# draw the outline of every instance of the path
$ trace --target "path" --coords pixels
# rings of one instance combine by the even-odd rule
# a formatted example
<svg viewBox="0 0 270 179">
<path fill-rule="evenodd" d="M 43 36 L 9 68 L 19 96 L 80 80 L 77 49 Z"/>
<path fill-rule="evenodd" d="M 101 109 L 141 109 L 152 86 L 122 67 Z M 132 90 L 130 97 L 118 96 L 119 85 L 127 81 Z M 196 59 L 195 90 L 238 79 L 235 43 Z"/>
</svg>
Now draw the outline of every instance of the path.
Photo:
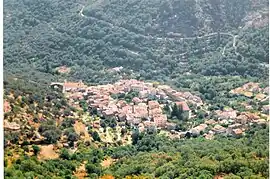
<svg viewBox="0 0 270 179">
<path fill-rule="evenodd" d="M 229 34 L 232 36 L 233 40 L 233 46 L 235 55 L 239 56 L 243 59 L 244 58 L 238 51 L 237 53 L 236 39 L 238 36 L 239 35 L 235 35 Z M 222 53 L 222 56 L 226 55 L 225 54 L 226 47 L 228 46 L 229 42 L 224 46 Z"/>
<path fill-rule="evenodd" d="M 165 41 L 172 40 L 170 41 L 181 40 L 179 41 L 188 40 L 201 39 L 207 37 L 215 36 L 219 34 L 219 35 L 228 36 L 232 37 L 233 39 L 233 45 L 236 56 L 237 55 L 241 56 L 241 58 L 245 58 L 242 55 L 237 52 L 237 48 L 235 44 L 236 44 L 236 37 L 239 35 L 234 35 L 230 33 L 226 32 L 219 32 L 221 33 L 215 32 L 201 36 L 187 37 L 179 38 L 159 37 L 154 37 L 151 35 L 146 35 L 138 33 L 131 31 L 128 29 L 124 27 L 115 25 L 112 23 L 101 19 L 95 18 L 97 17 L 85 16 L 88 18 L 91 18 L 95 20 L 101 21 L 107 24 L 112 28 L 117 27 L 126 31 L 130 33 L 133 33 L 142 37 L 146 39 L 164 40 Z M 224 56 L 226 48 L 229 43 L 229 41 L 224 47 L 222 52 L 222 56 Z M 85 6 L 84 5 L 80 12 L 80 14 L 83 18 L 85 15 L 83 14 L 83 10 Z M 138 55 L 140 55 L 137 53 L 132 53 Z M 129 50 L 131 53 L 133 52 Z"/>
<path fill-rule="evenodd" d="M 85 6 L 83 6 L 79 13 L 83 18 L 85 15 L 84 16 L 83 11 Z"/>
</svg>

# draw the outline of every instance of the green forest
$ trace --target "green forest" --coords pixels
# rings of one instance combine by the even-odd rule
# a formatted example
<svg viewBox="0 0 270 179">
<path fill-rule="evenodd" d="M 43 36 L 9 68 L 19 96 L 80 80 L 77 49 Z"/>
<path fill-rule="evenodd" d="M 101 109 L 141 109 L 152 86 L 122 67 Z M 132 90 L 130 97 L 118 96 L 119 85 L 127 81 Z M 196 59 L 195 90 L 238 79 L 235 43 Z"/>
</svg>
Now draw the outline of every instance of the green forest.
<svg viewBox="0 0 270 179">
<path fill-rule="evenodd" d="M 188 91 L 197 95 L 208 104 L 210 111 L 223 109 L 227 106 L 240 109 L 239 103 L 250 100 L 245 97 L 232 95 L 229 91 L 249 82 L 259 83 L 264 87 L 268 86 L 269 74 L 269 17 L 268 0 L 86 0 L 4 0 L 4 97 L 11 105 L 11 111 L 6 113 L 4 117 L 10 121 L 19 120 L 23 127 L 20 132 L 5 132 L 5 178 L 27 178 L 31 179 L 54 178 L 76 178 L 75 171 L 83 164 L 86 170 L 87 178 L 111 179 L 115 178 L 138 179 L 159 178 L 163 179 L 186 178 L 209 179 L 220 176 L 229 179 L 267 178 L 269 173 L 269 125 L 254 125 L 242 138 L 237 138 L 219 135 L 213 140 L 207 140 L 201 136 L 197 137 L 187 136 L 183 139 L 171 139 L 151 130 L 142 133 L 132 130 L 132 143 L 128 145 L 102 143 L 99 134 L 89 126 L 87 133 L 94 140 L 89 143 L 82 142 L 74 129 L 76 120 L 69 117 L 79 111 L 69 104 L 63 94 L 53 91 L 49 86 L 51 82 L 76 81 L 81 80 L 88 85 L 108 84 L 123 79 L 135 79 L 169 85 L 174 89 Z M 39 133 L 44 137 L 42 145 L 58 144 L 64 136 L 68 142 L 68 148 L 78 144 L 76 152 L 62 148 L 57 159 L 39 160 L 40 149 L 39 144 L 31 143 L 28 139 L 35 136 L 35 129 L 30 127 L 30 121 L 36 125 Z M 113 95 L 113 99 L 122 99 L 130 103 L 137 93 Z M 115 119 L 102 120 L 102 126 L 116 127 Z M 196 107 L 198 117 L 195 122 L 205 120 L 206 113 Z M 56 68 L 64 66 L 70 69 L 70 73 L 60 73 Z M 102 161 L 109 159 L 113 161 L 108 167 L 101 166 Z M 79 105 L 83 106 L 82 116 L 88 109 L 85 101 L 81 101 Z M 39 118 L 40 114 L 47 117 L 45 121 Z M 33 121 L 28 120 L 27 115 L 33 116 Z M 116 67 L 123 67 L 118 71 L 112 69 Z M 256 104 L 258 109 L 263 104 Z M 123 135 L 128 131 L 122 130 Z M 92 119 L 97 117 L 91 114 Z M 190 106 L 192 111 L 195 107 Z"/>
<path fill-rule="evenodd" d="M 12 167 L 5 168 L 5 174 L 6 178 L 34 178 L 35 175 L 39 178 L 72 178 L 72 172 L 83 161 L 87 160 L 86 170 L 90 178 L 97 178 L 101 176 L 108 176 L 112 175 L 116 178 L 124 178 L 129 176 L 145 178 L 160 178 L 164 179 L 175 178 L 205 178 L 210 179 L 217 175 L 226 173 L 225 178 L 229 179 L 244 178 L 267 178 L 269 171 L 268 160 L 264 160 L 268 156 L 269 146 L 264 144 L 269 141 L 268 133 L 269 127 L 257 127 L 252 129 L 245 138 L 239 139 L 227 138 L 223 136 L 219 136 L 216 140 L 208 141 L 202 138 L 195 138 L 188 140 L 183 140 L 177 141 L 169 140 L 165 137 L 154 134 L 142 134 L 134 133 L 133 138 L 133 145 L 108 148 L 98 148 L 79 146 L 79 150 L 72 155 L 65 149 L 62 150 L 59 159 L 44 161 L 39 161 L 35 155 L 31 157 L 24 155 L 17 159 Z M 103 159 L 110 156 L 118 161 L 107 169 L 103 169 L 100 164 Z M 13 155 L 9 151 L 7 155 Z"/>
</svg>

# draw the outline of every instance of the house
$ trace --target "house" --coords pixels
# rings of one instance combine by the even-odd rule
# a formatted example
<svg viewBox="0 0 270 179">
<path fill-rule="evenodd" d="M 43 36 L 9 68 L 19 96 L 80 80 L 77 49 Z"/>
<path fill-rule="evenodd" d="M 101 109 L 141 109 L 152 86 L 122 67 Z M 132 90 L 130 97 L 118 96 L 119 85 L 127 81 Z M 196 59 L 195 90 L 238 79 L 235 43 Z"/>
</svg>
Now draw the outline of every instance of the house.
<svg viewBox="0 0 270 179">
<path fill-rule="evenodd" d="M 163 91 L 167 91 L 167 90 L 171 89 L 171 87 L 167 85 L 160 85 L 156 88 L 163 90 Z"/>
<path fill-rule="evenodd" d="M 126 114 L 125 113 L 121 113 L 119 114 L 118 115 L 118 121 L 122 122 L 126 120 Z"/>
<path fill-rule="evenodd" d="M 253 93 L 249 91 L 246 91 L 242 93 L 243 95 L 249 98 L 253 97 Z"/>
<path fill-rule="evenodd" d="M 134 104 L 138 104 L 142 102 L 142 100 L 137 97 L 134 97 L 132 100 L 132 101 Z"/>
<path fill-rule="evenodd" d="M 243 124 L 247 124 L 249 120 L 247 116 L 243 114 L 240 114 L 240 115 L 236 117 L 235 122 Z"/>
<path fill-rule="evenodd" d="M 218 124 L 217 123 L 214 119 L 210 119 L 204 122 L 204 123 L 208 125 Z"/>
<path fill-rule="evenodd" d="M 140 123 L 141 123 L 141 119 L 137 117 L 133 114 L 127 114 L 126 116 L 126 120 L 128 124 L 137 125 Z"/>
<path fill-rule="evenodd" d="M 263 92 L 268 95 L 269 93 L 269 87 L 267 87 L 263 89 Z"/>
<path fill-rule="evenodd" d="M 252 122 L 259 124 L 257 125 L 263 125 L 269 123 L 264 119 L 259 119 Z"/>
<path fill-rule="evenodd" d="M 256 83 L 250 82 L 245 84 L 241 87 L 246 91 L 255 92 L 259 92 L 260 89 L 259 84 L 260 83 Z"/>
<path fill-rule="evenodd" d="M 167 122 L 166 125 L 166 129 L 171 131 L 174 130 L 175 130 L 176 126 L 176 124 L 175 123 L 171 123 Z"/>
<path fill-rule="evenodd" d="M 108 110 L 103 111 L 102 113 L 104 117 L 113 117 L 115 113 L 111 110 L 108 109 Z"/>
<path fill-rule="evenodd" d="M 77 82 L 79 83 L 71 82 L 67 82 L 65 79 L 65 82 L 63 84 L 63 92 L 72 91 L 82 90 L 87 88 L 87 86 L 81 81 Z"/>
<path fill-rule="evenodd" d="M 182 108 L 183 112 L 183 115 L 185 119 L 190 119 L 191 115 L 191 111 L 189 107 L 185 101 L 180 101 L 182 102 L 176 102 L 176 104 L 177 106 Z"/>
<path fill-rule="evenodd" d="M 94 121 L 92 124 L 93 128 L 97 128 L 96 129 L 100 128 L 100 121 Z"/>
<path fill-rule="evenodd" d="M 119 100 L 116 105 L 117 105 L 117 107 L 121 108 L 127 105 L 126 101 L 122 100 Z"/>
<path fill-rule="evenodd" d="M 188 99 L 193 96 L 190 92 L 185 92 L 181 95 L 186 99 Z"/>
<path fill-rule="evenodd" d="M 159 99 L 161 99 L 162 100 L 167 98 L 166 94 L 162 91 L 160 92 L 158 92 Z"/>
<path fill-rule="evenodd" d="M 5 99 L 4 104 L 4 113 L 10 112 L 11 111 L 11 107 L 9 103 L 9 101 L 8 103 Z"/>
<path fill-rule="evenodd" d="M 123 107 L 119 110 L 120 112 L 121 113 L 125 114 L 129 114 L 133 113 L 133 107 L 129 105 Z"/>
<path fill-rule="evenodd" d="M 248 119 L 248 120 L 252 122 L 252 121 L 260 119 L 260 118 L 257 114 L 248 112 L 242 112 L 244 113 L 240 113 L 246 115 Z"/>
<path fill-rule="evenodd" d="M 153 118 L 154 122 L 155 123 L 157 127 L 165 127 L 167 122 L 167 116 L 165 115 L 161 115 L 157 116 Z"/>
<path fill-rule="evenodd" d="M 149 101 L 148 104 L 149 110 L 156 108 L 160 107 L 159 106 L 159 103 L 156 101 Z"/>
<path fill-rule="evenodd" d="M 154 84 L 153 86 L 153 83 L 144 83 L 145 86 L 149 88 L 153 88 Z"/>
<path fill-rule="evenodd" d="M 227 109 L 226 109 L 222 111 L 219 110 L 215 111 L 218 118 L 219 119 L 235 119 L 237 116 L 237 111 L 230 108 L 229 108 Z"/>
<path fill-rule="evenodd" d="M 223 127 L 217 124 L 217 125 L 214 126 L 214 128 L 212 128 L 212 131 L 216 133 L 216 134 L 225 133 L 226 132 L 226 128 Z"/>
<path fill-rule="evenodd" d="M 155 122 L 149 121 L 144 121 L 143 123 L 145 128 L 148 128 L 146 129 L 153 127 L 151 128 L 156 128 L 156 126 Z"/>
<path fill-rule="evenodd" d="M 71 98 L 75 100 L 81 100 L 85 98 L 83 97 L 82 93 L 73 93 L 75 94 L 71 94 L 70 97 Z"/>
<path fill-rule="evenodd" d="M 61 66 L 55 69 L 60 73 L 69 73 L 70 72 L 70 68 L 69 68 L 66 66 Z"/>
<path fill-rule="evenodd" d="M 140 91 L 139 94 L 139 98 L 147 98 L 148 94 L 149 94 L 147 90 L 142 90 L 144 91 Z"/>
<path fill-rule="evenodd" d="M 146 106 L 141 106 L 143 105 L 138 106 L 140 105 L 135 105 L 134 108 L 134 114 L 138 117 L 143 118 L 147 118 L 148 116 L 148 111 Z"/>
<path fill-rule="evenodd" d="M 220 124 L 224 124 L 225 125 L 229 124 L 229 121 L 225 119 L 222 120 L 218 123 Z"/>
<path fill-rule="evenodd" d="M 152 88 L 152 89 L 149 90 L 149 94 L 152 95 L 152 96 L 157 94 L 157 90 Z"/>
<path fill-rule="evenodd" d="M 267 97 L 265 94 L 260 93 L 256 95 L 255 98 L 257 100 L 261 101 Z"/>
<path fill-rule="evenodd" d="M 19 130 L 20 129 L 20 125 L 14 122 L 9 122 L 6 120 L 4 120 L 4 129 L 11 130 Z"/>
<path fill-rule="evenodd" d="M 119 72 L 124 68 L 121 66 L 119 67 L 112 68 L 112 71 Z"/>
<path fill-rule="evenodd" d="M 159 115 L 162 114 L 162 109 L 158 107 L 159 108 L 156 108 L 149 110 L 149 117 L 154 117 Z"/>
<path fill-rule="evenodd" d="M 232 131 L 232 135 L 236 137 L 240 136 L 244 133 L 243 132 L 241 129 L 237 128 L 238 129 L 233 129 Z"/>
<path fill-rule="evenodd" d="M 134 92 L 139 92 L 144 90 L 143 86 L 139 84 L 132 84 L 131 86 L 131 90 L 136 91 Z"/>
<path fill-rule="evenodd" d="M 179 134 L 180 138 L 184 138 L 187 134 L 189 132 L 179 132 Z"/>
<path fill-rule="evenodd" d="M 265 114 L 269 114 L 269 105 L 264 105 L 262 108 L 262 112 Z"/>
<path fill-rule="evenodd" d="M 191 129 L 190 129 L 189 133 L 194 137 L 196 137 L 200 135 L 200 131 L 198 129 L 194 128 L 193 128 Z"/>
<path fill-rule="evenodd" d="M 191 134 L 196 136 L 200 135 L 201 132 L 206 131 L 204 130 L 208 127 L 207 124 L 200 124 L 200 125 L 195 127 L 190 130 L 190 132 Z"/>
<path fill-rule="evenodd" d="M 233 131 L 234 129 L 238 129 L 242 127 L 242 124 L 237 123 L 232 125 L 231 126 L 230 124 L 226 130 L 226 133 L 229 135 L 233 135 Z"/>
</svg>

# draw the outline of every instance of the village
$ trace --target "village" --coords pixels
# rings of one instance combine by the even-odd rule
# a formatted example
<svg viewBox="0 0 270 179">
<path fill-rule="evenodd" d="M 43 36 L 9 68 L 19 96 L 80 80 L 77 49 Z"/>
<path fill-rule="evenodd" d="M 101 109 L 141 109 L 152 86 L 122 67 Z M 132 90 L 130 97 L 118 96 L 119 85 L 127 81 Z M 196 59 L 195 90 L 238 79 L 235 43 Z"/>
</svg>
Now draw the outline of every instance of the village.
<svg viewBox="0 0 270 179">
<path fill-rule="evenodd" d="M 162 85 L 140 81 L 133 79 L 128 80 L 121 80 L 113 84 L 93 86 L 87 86 L 81 81 L 77 83 L 64 81 L 64 83 L 52 83 L 52 87 L 56 88 L 62 85 L 62 90 L 71 105 L 80 108 L 80 101 L 85 100 L 89 110 L 103 119 L 110 118 L 116 120 L 118 126 L 122 128 L 129 126 L 137 129 L 141 132 L 150 129 L 158 129 L 162 131 L 171 138 L 182 138 L 188 136 L 197 136 L 201 135 L 207 139 L 213 139 L 215 134 L 221 134 L 238 137 L 244 135 L 245 131 L 253 124 L 266 124 L 269 119 L 268 113 L 269 111 L 269 105 L 264 105 L 260 113 L 254 113 L 247 111 L 241 112 L 228 107 L 221 110 L 207 111 L 207 105 L 205 105 L 199 96 L 194 95 L 189 92 L 179 92 L 166 85 Z M 262 89 L 255 83 L 248 83 L 243 86 L 231 91 L 231 93 L 240 95 L 243 93 L 251 96 L 255 95 L 256 100 L 265 101 L 269 99 L 268 92 L 268 88 Z M 181 111 L 182 120 L 186 121 L 191 127 L 185 131 L 176 131 L 176 124 L 170 120 L 170 116 L 166 112 L 165 107 L 171 114 L 173 106 L 177 106 Z M 202 108 L 214 117 L 210 119 L 205 119 L 204 122 L 196 126 L 193 125 L 193 119 L 196 118 L 196 110 L 190 110 L 189 104 L 196 108 Z M 92 122 L 92 126 L 97 129 L 103 128 L 100 124 L 100 120 Z M 246 106 L 247 110 L 252 107 Z"/>
</svg>

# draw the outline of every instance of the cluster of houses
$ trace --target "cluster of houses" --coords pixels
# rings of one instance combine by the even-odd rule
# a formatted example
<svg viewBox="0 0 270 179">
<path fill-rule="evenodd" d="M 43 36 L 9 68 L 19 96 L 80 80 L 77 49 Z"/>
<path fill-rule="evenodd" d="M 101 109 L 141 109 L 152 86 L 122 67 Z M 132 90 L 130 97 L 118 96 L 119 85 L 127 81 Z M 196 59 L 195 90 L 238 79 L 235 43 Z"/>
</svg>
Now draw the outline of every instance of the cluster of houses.
<svg viewBox="0 0 270 179">
<path fill-rule="evenodd" d="M 221 111 L 222 110 L 217 110 L 213 113 L 215 114 L 213 118 L 213 119 L 206 120 L 204 123 L 197 126 L 188 131 L 190 134 L 195 135 L 203 134 L 203 136 L 207 139 L 211 139 L 213 138 L 215 134 L 222 134 L 231 136 L 238 137 L 244 134 L 244 132 L 248 129 L 250 125 L 256 124 L 260 125 L 269 123 L 267 121 L 267 120 L 261 118 L 261 116 L 255 113 L 247 112 L 243 112 L 239 113 L 238 111 L 232 109 L 232 108 L 228 108 Z"/>
<path fill-rule="evenodd" d="M 258 83 L 251 82 L 247 83 L 242 86 L 237 88 L 230 91 L 232 94 L 241 95 L 243 95 L 250 98 L 253 97 L 257 100 L 260 101 L 268 101 L 269 99 L 269 87 L 263 88 L 261 88 L 259 83 Z"/>
<path fill-rule="evenodd" d="M 133 79 L 128 80 L 121 80 L 113 84 L 93 86 L 86 86 L 80 81 L 79 83 L 63 82 L 63 91 L 71 102 L 73 106 L 79 105 L 78 101 L 84 99 L 85 99 L 89 108 L 97 110 L 99 114 L 105 117 L 116 117 L 120 124 L 126 123 L 134 126 L 138 126 L 140 130 L 150 127 L 173 129 L 175 125 L 173 123 L 169 123 L 167 119 L 167 115 L 162 112 L 165 104 L 161 104 L 156 100 L 149 99 L 149 95 L 157 99 L 164 100 L 182 107 L 184 116 L 190 119 L 191 112 L 187 103 L 188 102 L 198 105 L 203 105 L 202 101 L 199 97 L 187 92 L 178 92 L 165 85 L 154 85 L 153 83 L 149 83 Z M 137 92 L 138 96 L 134 97 L 130 103 L 129 103 L 123 99 L 112 99 L 112 94 L 122 94 L 124 95 L 132 91 L 133 92 Z M 59 85 L 55 83 L 51 85 Z"/>
<path fill-rule="evenodd" d="M 182 132 L 175 132 L 175 124 L 168 122 L 167 115 L 163 113 L 165 104 L 159 103 L 158 100 L 149 99 L 149 96 L 153 96 L 157 99 L 164 100 L 171 104 L 175 104 L 182 107 L 184 113 L 188 119 L 191 117 L 191 111 L 189 108 L 188 104 L 192 104 L 196 106 L 202 106 L 203 102 L 199 97 L 188 92 L 179 92 L 166 85 L 157 85 L 133 79 L 128 80 L 121 80 L 113 84 L 93 86 L 86 86 L 80 81 L 79 83 L 63 82 L 63 90 L 73 106 L 79 106 L 79 100 L 85 99 L 90 109 L 96 109 L 97 112 L 104 117 L 113 117 L 118 120 L 118 124 L 121 126 L 128 124 L 132 126 L 137 126 L 141 132 L 142 131 L 150 127 L 166 129 L 175 134 L 174 136 L 185 136 L 188 132 L 192 135 L 198 135 L 202 134 L 206 139 L 212 139 L 215 134 L 224 134 L 237 136 L 241 136 L 250 124 L 256 123 L 259 124 L 265 124 L 266 120 L 263 119 L 258 115 L 248 112 L 239 113 L 239 112 L 230 108 L 214 111 L 214 119 L 206 120 L 204 123 L 194 127 L 188 131 Z M 251 92 L 253 94 L 264 94 L 263 99 L 267 99 L 269 90 L 260 88 L 257 83 L 249 83 L 230 92 L 240 94 L 247 92 Z M 137 93 L 139 95 L 134 97 L 131 102 L 128 102 L 123 99 L 116 99 L 112 98 L 112 94 L 122 94 L 124 95 L 132 91 Z M 269 106 L 265 106 L 264 112 L 265 111 L 267 115 L 269 111 Z M 95 125 L 99 126 L 96 121 Z"/>
</svg>

